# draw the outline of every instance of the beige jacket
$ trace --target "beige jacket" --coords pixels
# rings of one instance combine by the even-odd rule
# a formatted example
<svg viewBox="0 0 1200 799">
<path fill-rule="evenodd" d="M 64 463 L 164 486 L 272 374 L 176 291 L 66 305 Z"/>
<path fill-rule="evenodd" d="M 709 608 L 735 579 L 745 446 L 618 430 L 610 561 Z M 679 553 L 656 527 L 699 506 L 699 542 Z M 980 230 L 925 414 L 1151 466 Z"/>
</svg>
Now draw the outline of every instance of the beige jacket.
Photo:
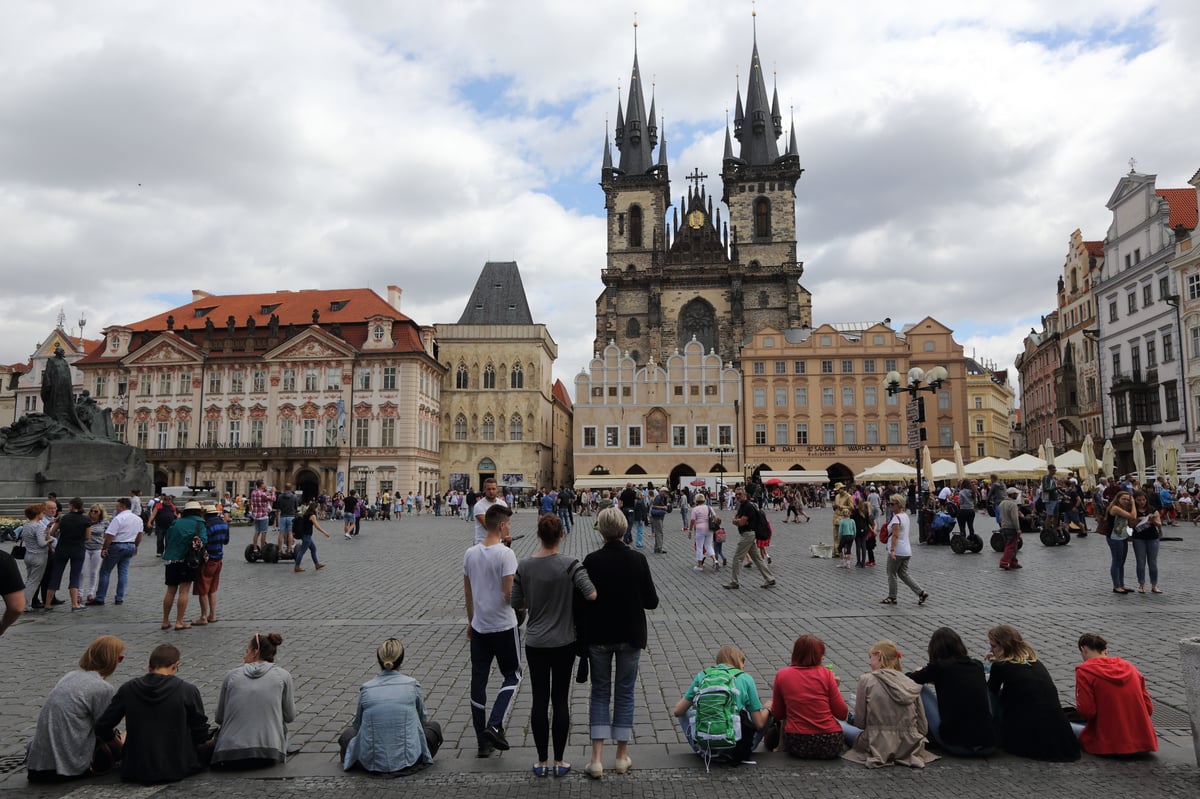
<svg viewBox="0 0 1200 799">
<path fill-rule="evenodd" d="M 855 708 L 855 724 L 863 728 L 853 747 L 842 756 L 846 759 L 865 764 L 869 768 L 899 764 L 920 768 L 939 757 L 925 750 L 927 721 L 920 698 L 921 686 L 900 672 L 892 669 L 880 669 L 863 675 L 858 680 Z"/>
</svg>

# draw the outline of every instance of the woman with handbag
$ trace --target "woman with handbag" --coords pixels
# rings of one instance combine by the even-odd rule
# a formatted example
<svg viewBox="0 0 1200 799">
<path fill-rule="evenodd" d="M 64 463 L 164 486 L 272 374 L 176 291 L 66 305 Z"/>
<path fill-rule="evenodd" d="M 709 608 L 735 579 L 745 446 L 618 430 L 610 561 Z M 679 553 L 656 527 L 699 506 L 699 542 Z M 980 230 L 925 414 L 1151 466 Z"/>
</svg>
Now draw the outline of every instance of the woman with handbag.
<svg viewBox="0 0 1200 799">
<path fill-rule="evenodd" d="M 1136 562 L 1136 573 L 1138 581 L 1138 593 L 1146 593 L 1146 572 L 1148 567 L 1152 593 L 1159 594 L 1163 593 L 1158 583 L 1158 555 L 1161 537 L 1161 513 L 1151 511 L 1147 495 L 1140 491 L 1135 497 L 1135 507 L 1138 521 L 1133 530 L 1131 536 Z"/>
<path fill-rule="evenodd" d="M 1120 490 L 1108 507 L 1106 513 L 1109 518 L 1107 539 L 1110 551 L 1110 575 L 1113 586 L 1113 593 L 1123 595 L 1131 593 L 1124 585 L 1124 568 L 1128 553 L 1131 522 L 1136 523 L 1138 517 L 1134 505 L 1133 497 L 1128 491 Z"/>
<path fill-rule="evenodd" d="M 693 541 L 696 561 L 695 571 L 703 571 L 705 562 L 709 556 L 713 557 L 714 569 L 719 568 L 719 563 L 713 543 L 713 537 L 714 531 L 720 528 L 721 520 L 708 505 L 705 495 L 701 493 L 697 493 L 694 506 L 687 528 L 689 538 Z"/>
</svg>

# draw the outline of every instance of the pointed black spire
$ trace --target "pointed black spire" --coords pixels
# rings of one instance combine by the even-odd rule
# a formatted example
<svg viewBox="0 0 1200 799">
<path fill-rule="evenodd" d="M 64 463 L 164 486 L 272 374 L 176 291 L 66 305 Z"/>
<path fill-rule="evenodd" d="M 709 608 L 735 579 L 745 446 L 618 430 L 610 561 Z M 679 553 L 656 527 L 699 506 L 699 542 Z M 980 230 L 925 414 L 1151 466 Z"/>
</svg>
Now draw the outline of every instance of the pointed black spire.
<svg viewBox="0 0 1200 799">
<path fill-rule="evenodd" d="M 661 142 L 659 146 L 659 150 L 658 165 L 662 167 L 667 167 L 667 140 L 665 134 L 665 120 L 664 118 L 662 128 L 662 135 Z"/>
<path fill-rule="evenodd" d="M 653 144 L 651 131 L 652 123 L 646 111 L 638 58 L 635 51 L 627 104 L 623 120 L 624 134 L 618 145 L 621 152 L 619 167 L 624 174 L 643 174 L 654 165 L 652 156 Z"/>
<path fill-rule="evenodd" d="M 602 178 L 607 178 L 611 173 L 613 166 L 607 121 L 603 147 L 602 174 Z"/>
<path fill-rule="evenodd" d="M 779 156 L 776 139 L 782 134 L 781 128 L 772 122 L 773 111 L 768 101 L 758 48 L 756 40 L 753 47 L 745 109 L 743 114 L 739 87 L 738 102 L 738 114 L 744 118 L 739 126 L 735 115 L 735 135 L 741 143 L 740 157 L 750 165 L 764 165 L 774 163 Z"/>
</svg>

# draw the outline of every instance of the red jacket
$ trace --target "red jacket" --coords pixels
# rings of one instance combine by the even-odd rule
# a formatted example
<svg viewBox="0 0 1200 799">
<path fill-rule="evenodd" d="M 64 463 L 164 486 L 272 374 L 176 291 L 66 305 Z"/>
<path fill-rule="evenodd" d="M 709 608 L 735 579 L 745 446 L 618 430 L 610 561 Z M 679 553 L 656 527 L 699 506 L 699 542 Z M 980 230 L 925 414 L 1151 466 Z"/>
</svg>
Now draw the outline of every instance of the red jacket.
<svg viewBox="0 0 1200 799">
<path fill-rule="evenodd" d="M 838 719 L 846 719 L 848 712 L 848 707 L 839 690 L 837 682 L 832 672 L 823 666 L 805 667 L 786 666 L 778 671 L 773 684 L 771 714 L 774 718 L 785 720 L 784 732 L 794 734 L 811 734 L 837 732 L 841 730 Z"/>
<path fill-rule="evenodd" d="M 1120 658 L 1104 656 L 1086 660 L 1076 666 L 1076 703 L 1078 712 L 1087 722 L 1080 739 L 1082 748 L 1093 755 L 1130 754 L 1158 750 L 1157 737 L 1151 718 L 1153 707 L 1143 677 L 1134 666 Z"/>
</svg>

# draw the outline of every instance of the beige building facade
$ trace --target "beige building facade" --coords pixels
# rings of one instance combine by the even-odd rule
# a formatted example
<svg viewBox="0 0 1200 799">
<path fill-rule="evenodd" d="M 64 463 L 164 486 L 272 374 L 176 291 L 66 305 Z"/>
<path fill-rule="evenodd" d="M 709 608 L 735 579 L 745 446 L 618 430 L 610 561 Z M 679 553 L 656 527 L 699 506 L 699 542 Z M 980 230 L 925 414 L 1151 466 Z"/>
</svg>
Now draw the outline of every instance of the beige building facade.
<svg viewBox="0 0 1200 799">
<path fill-rule="evenodd" d="M 442 462 L 447 488 L 463 491 L 480 488 L 484 479 L 491 478 L 515 490 L 546 487 L 567 481 L 571 443 L 569 397 L 556 398 L 553 369 L 558 347 L 544 325 L 533 322 L 516 262 L 488 262 L 484 267 L 462 316 L 456 324 L 437 324 L 438 357 L 446 370 L 442 398 Z"/>
<path fill-rule="evenodd" d="M 444 368 L 433 356 L 433 327 L 422 327 L 399 311 L 401 289 L 390 286 L 387 301 L 369 289 L 282 291 L 264 294 L 216 295 L 194 290 L 192 302 L 142 321 L 106 328 L 103 345 L 75 363 L 100 406 L 110 408 L 119 439 L 144 449 L 158 485 L 208 486 L 227 494 L 246 493 L 259 478 L 279 488 L 290 483 L 309 495 L 354 489 L 371 499 L 385 491 L 430 493 L 440 485 L 440 395 Z"/>
<path fill-rule="evenodd" d="M 1059 430 L 1056 440 L 1063 449 L 1080 449 L 1087 434 L 1091 434 L 1094 443 L 1103 440 L 1099 362 L 1098 327 L 1095 298 L 1091 289 L 1092 281 L 1101 274 L 1104 260 L 1104 241 L 1085 241 L 1077 228 L 1071 235 L 1066 258 L 1057 288 L 1060 359 L 1054 373 L 1056 413 Z"/>
<path fill-rule="evenodd" d="M 961 450 L 966 461 L 987 457 L 1006 459 L 1010 457 L 1011 441 L 1011 418 L 1015 402 L 1015 392 L 1009 382 L 1007 370 L 997 370 L 993 364 L 982 364 L 974 359 L 968 357 L 965 362 L 968 411 L 968 444 Z"/>
<path fill-rule="evenodd" d="M 924 391 L 927 438 L 933 460 L 953 457 L 953 443 L 967 444 L 967 385 L 962 346 L 954 341 L 952 331 L 930 316 L 898 332 L 890 327 L 890 319 L 880 323 L 823 324 L 817 327 L 782 331 L 768 328 L 754 334 L 740 352 L 743 369 L 743 433 L 747 474 L 794 469 L 826 471 L 831 480 L 844 481 L 886 458 L 914 464 L 914 451 L 907 446 L 905 419 L 906 394 L 888 396 L 883 380 L 890 370 L 905 375 L 914 365 L 927 372 L 937 365 L 945 368 L 950 377 L 934 395 Z"/>
<path fill-rule="evenodd" d="M 574 438 L 574 472 L 577 484 L 611 483 L 612 487 L 623 487 L 626 482 L 665 484 L 675 488 L 688 477 L 724 472 L 730 475 L 729 482 L 740 481 L 739 439 L 737 435 L 741 384 L 741 373 L 693 340 L 660 364 L 654 361 L 642 366 L 611 341 L 575 379 Z"/>
</svg>

